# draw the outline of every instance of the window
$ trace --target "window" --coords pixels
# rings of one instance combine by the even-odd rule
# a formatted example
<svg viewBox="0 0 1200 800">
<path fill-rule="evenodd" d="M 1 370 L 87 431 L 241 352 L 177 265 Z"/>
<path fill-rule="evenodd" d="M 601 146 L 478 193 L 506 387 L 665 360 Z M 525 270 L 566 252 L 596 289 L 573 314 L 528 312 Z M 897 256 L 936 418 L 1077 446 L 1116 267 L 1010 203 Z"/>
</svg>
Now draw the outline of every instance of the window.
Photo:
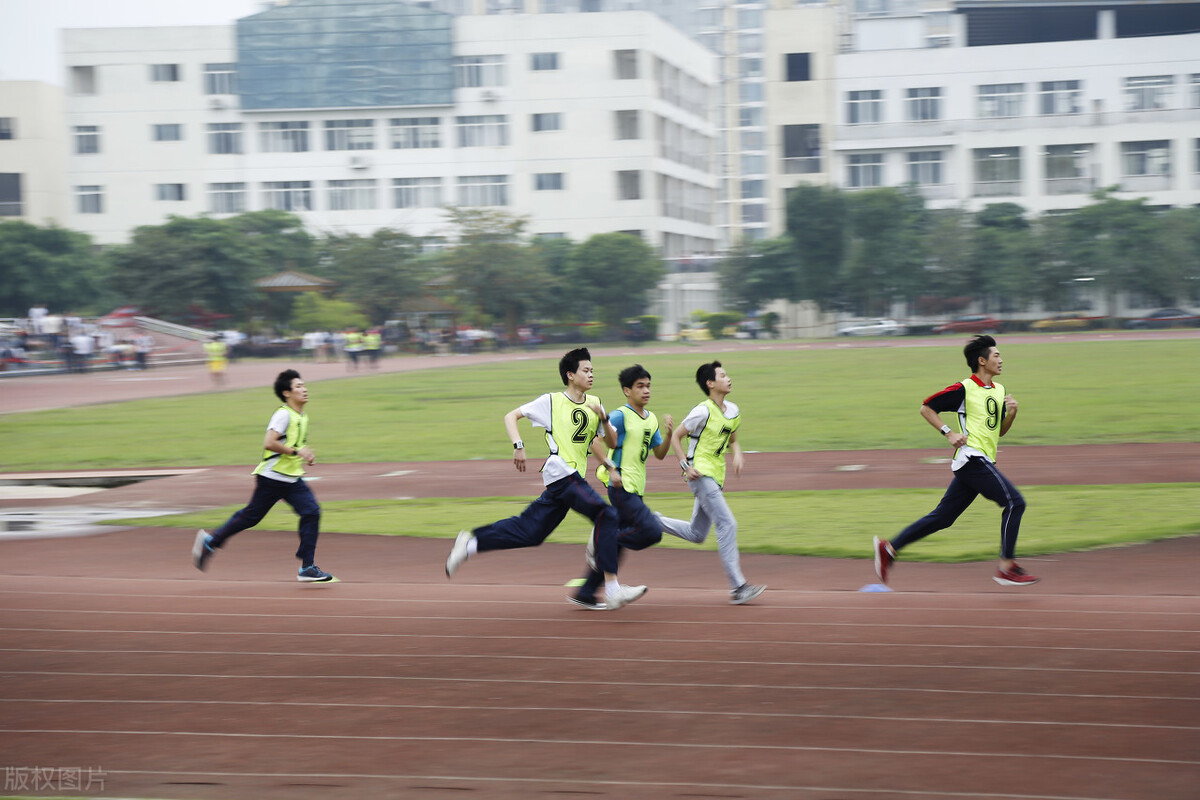
<svg viewBox="0 0 1200 800">
<path fill-rule="evenodd" d="M 535 191 L 560 191 L 565 188 L 564 173 L 538 173 L 534 175 L 534 187 Z"/>
<path fill-rule="evenodd" d="M 503 115 L 475 115 L 457 117 L 458 147 L 494 146 L 504 146 L 508 144 L 508 132 L 507 117 Z"/>
<path fill-rule="evenodd" d="M 847 186 L 851 188 L 866 188 L 883 186 L 883 155 L 876 153 L 866 153 L 848 155 L 848 165 Z"/>
<path fill-rule="evenodd" d="M 92 66 L 72 66 L 70 70 L 70 80 L 71 90 L 74 95 L 92 95 L 97 94 L 96 68 Z"/>
<path fill-rule="evenodd" d="M 938 185 L 943 184 L 943 151 L 935 150 L 931 151 L 916 151 L 907 153 L 908 181 L 921 186 Z"/>
<path fill-rule="evenodd" d="M 739 103 L 753 103 L 762 102 L 764 98 L 764 84 L 760 82 L 753 82 L 743 81 L 738 84 L 738 95 Z"/>
<path fill-rule="evenodd" d="M 1023 112 L 1024 84 L 1015 83 L 1013 84 L 1002 84 L 980 85 L 977 88 L 978 107 L 977 114 L 979 118 L 1008 118 L 1021 116 Z"/>
<path fill-rule="evenodd" d="M 1044 169 L 1046 193 L 1053 195 L 1073 193 L 1085 193 L 1091 191 L 1091 182 L 1087 179 L 1088 162 L 1093 146 L 1089 144 L 1048 145 L 1044 152 Z"/>
<path fill-rule="evenodd" d="M 1121 142 L 1122 175 L 1126 177 L 1147 176 L 1169 176 L 1171 172 L 1170 157 L 1170 140 L 1155 141 Z"/>
<path fill-rule="evenodd" d="M 390 120 L 390 137 L 392 149 L 429 149 L 441 147 L 440 137 L 441 117 L 418 117 L 416 118 L 394 118 Z"/>
<path fill-rule="evenodd" d="M 737 42 L 738 52 L 742 54 L 751 53 L 761 53 L 764 49 L 763 44 L 764 38 L 762 33 L 739 33 L 737 36 Z"/>
<path fill-rule="evenodd" d="M 536 113 L 531 116 L 531 127 L 534 132 L 539 132 L 561 130 L 562 126 L 561 114 L 556 112 L 554 113 Z"/>
<path fill-rule="evenodd" d="M 263 183 L 264 195 L 264 208 L 288 211 L 312 211 L 312 205 L 311 181 L 276 181 Z"/>
<path fill-rule="evenodd" d="M 488 176 L 463 176 L 458 178 L 458 204 L 464 206 L 503 206 L 508 205 L 508 177 L 504 175 L 490 175 Z"/>
<path fill-rule="evenodd" d="M 1040 115 L 1079 114 L 1082 109 L 1082 97 L 1081 82 L 1077 80 L 1057 81 L 1041 82 L 1040 87 Z"/>
<path fill-rule="evenodd" d="M 821 172 L 821 147 L 820 126 L 816 124 L 803 124 L 801 125 L 786 125 L 782 127 L 782 135 L 784 146 L 784 173 L 789 174 L 808 174 Z"/>
<path fill-rule="evenodd" d="M 488 87 L 504 85 L 504 70 L 505 60 L 503 55 L 484 55 L 480 56 L 463 56 L 455 58 L 455 78 L 457 87 Z"/>
<path fill-rule="evenodd" d="M 442 195 L 442 178 L 403 178 L 393 179 L 394 207 L 399 209 L 418 208 L 437 208 L 443 204 Z"/>
<path fill-rule="evenodd" d="M 1188 105 L 1192 108 L 1200 108 L 1200 74 L 1192 74 L 1190 82 L 1189 100 Z"/>
<path fill-rule="evenodd" d="M 0 217 L 21 216 L 23 212 L 22 208 L 21 173 L 0 173 Z"/>
<path fill-rule="evenodd" d="M 1002 196 L 1019 194 L 1021 174 L 1020 148 L 986 148 L 974 150 L 975 196 Z"/>
<path fill-rule="evenodd" d="M 614 50 L 614 62 L 616 79 L 637 79 L 639 76 L 638 63 L 638 50 Z"/>
<path fill-rule="evenodd" d="M 209 123 L 207 127 L 208 137 L 208 153 L 213 154 L 239 154 L 243 153 L 242 136 L 242 123 Z"/>
<path fill-rule="evenodd" d="M 15 138 L 15 128 L 16 120 L 12 117 L 0 117 L 0 140 L 11 140 Z"/>
<path fill-rule="evenodd" d="M 358 210 L 368 210 L 377 208 L 377 198 L 376 179 L 352 179 L 350 180 L 329 180 L 327 186 L 327 206 L 329 211 Z"/>
<path fill-rule="evenodd" d="M 225 94 L 236 94 L 236 63 L 206 63 L 204 67 L 204 93 L 208 95 Z"/>
<path fill-rule="evenodd" d="M 183 137 L 182 132 L 182 125 L 178 124 L 156 124 L 152 126 L 152 139 L 155 141 L 181 141 Z"/>
<path fill-rule="evenodd" d="M 98 214 L 103 213 L 103 194 L 101 186 L 89 185 L 75 186 L 76 207 L 79 214 Z"/>
<path fill-rule="evenodd" d="M 745 57 L 738 60 L 739 70 L 739 78 L 748 78 L 763 77 L 763 60 L 759 57 Z"/>
<path fill-rule="evenodd" d="M 559 62 L 559 58 L 560 54 L 556 52 L 547 52 L 543 53 L 535 53 L 531 54 L 531 71 L 552 71 L 560 69 Z"/>
<path fill-rule="evenodd" d="M 1194 164 L 1193 171 L 1198 174 L 1200 174 L 1200 138 L 1194 140 Z"/>
<path fill-rule="evenodd" d="M 920 88 L 911 88 L 906 90 L 906 97 L 907 119 L 911 121 L 928 121 L 941 119 L 940 110 L 941 87 L 922 87 Z"/>
<path fill-rule="evenodd" d="M 289 121 L 285 122 L 259 122 L 261 151 L 269 153 L 274 152 L 307 152 L 309 148 L 308 133 L 309 123 L 305 121 Z"/>
<path fill-rule="evenodd" d="M 209 211 L 213 213 L 232 214 L 243 213 L 246 209 L 246 183 L 208 183 Z"/>
<path fill-rule="evenodd" d="M 766 220 L 766 208 L 765 204 L 743 204 L 741 208 L 741 221 L 747 224 L 764 223 Z"/>
<path fill-rule="evenodd" d="M 366 119 L 358 120 L 328 120 L 324 122 L 326 151 L 346 151 L 369 150 L 374 149 L 374 120 Z"/>
<path fill-rule="evenodd" d="M 150 67 L 150 80 L 153 82 L 180 82 L 181 76 L 180 64 L 152 64 Z"/>
<path fill-rule="evenodd" d="M 862 90 L 847 92 L 846 117 L 847 124 L 861 124 L 878 123 L 883 121 L 883 107 L 882 90 Z"/>
<path fill-rule="evenodd" d="M 749 130 L 739 132 L 740 149 L 744 151 L 761 151 L 766 149 L 766 140 L 765 133 L 761 131 Z"/>
<path fill-rule="evenodd" d="M 810 53 L 788 53 L 785 57 L 785 80 L 789 82 L 806 81 L 812 80 L 810 68 Z"/>
<path fill-rule="evenodd" d="M 740 197 L 743 199 L 749 199 L 765 197 L 765 181 L 760 179 L 755 179 L 751 180 L 742 180 Z"/>
<path fill-rule="evenodd" d="M 640 139 L 640 119 L 638 110 L 619 110 L 615 112 L 616 135 L 616 139 L 621 140 Z"/>
<path fill-rule="evenodd" d="M 1133 111 L 1155 110 L 1168 108 L 1172 104 L 1171 99 L 1174 89 L 1174 76 L 1170 75 L 1159 76 L 1133 77 L 1124 79 L 1124 90 L 1126 110 Z"/>
<path fill-rule="evenodd" d="M 183 184 L 155 184 L 155 199 L 159 201 L 165 201 L 178 202 L 186 200 L 186 186 Z"/>
<path fill-rule="evenodd" d="M 743 29 L 763 28 L 763 13 L 761 9 L 738 9 L 737 14 L 737 28 Z"/>
<path fill-rule="evenodd" d="M 74 126 L 75 154 L 95 154 L 100 152 L 100 126 Z"/>
<path fill-rule="evenodd" d="M 739 165 L 741 175 L 766 174 L 766 159 L 764 155 L 760 154 L 740 154 Z"/>
<path fill-rule="evenodd" d="M 641 186 L 641 171 L 637 170 L 625 170 L 616 172 L 618 183 L 618 200 L 636 200 L 641 199 L 642 195 Z"/>
<path fill-rule="evenodd" d="M 744 107 L 739 109 L 739 127 L 762 127 L 765 118 L 764 109 L 760 106 Z"/>
</svg>

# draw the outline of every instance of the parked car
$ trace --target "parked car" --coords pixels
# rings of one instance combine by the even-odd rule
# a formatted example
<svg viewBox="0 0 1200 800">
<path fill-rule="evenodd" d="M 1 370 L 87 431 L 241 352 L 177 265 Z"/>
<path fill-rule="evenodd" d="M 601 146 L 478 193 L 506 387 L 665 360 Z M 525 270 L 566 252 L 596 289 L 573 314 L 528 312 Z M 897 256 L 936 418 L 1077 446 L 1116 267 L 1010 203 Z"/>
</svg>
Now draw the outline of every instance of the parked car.
<svg viewBox="0 0 1200 800">
<path fill-rule="evenodd" d="M 873 319 L 850 323 L 839 327 L 836 331 L 836 336 L 899 336 L 907 334 L 907 327 L 891 319 Z"/>
<path fill-rule="evenodd" d="M 988 315 L 975 314 L 958 316 L 947 322 L 933 328 L 933 333 L 1000 333 L 1003 329 L 1003 322 Z"/>
<path fill-rule="evenodd" d="M 1081 330 L 1093 327 L 1096 323 L 1105 318 L 1098 316 L 1090 316 L 1082 312 L 1071 312 L 1035 321 L 1030 324 L 1030 329 L 1040 331 Z"/>
<path fill-rule="evenodd" d="M 1200 315 L 1194 314 L 1186 310 L 1177 308 L 1163 308 L 1155 311 L 1141 318 L 1131 319 L 1126 322 L 1126 327 L 1133 329 L 1144 329 L 1195 326 L 1200 325 Z"/>
</svg>

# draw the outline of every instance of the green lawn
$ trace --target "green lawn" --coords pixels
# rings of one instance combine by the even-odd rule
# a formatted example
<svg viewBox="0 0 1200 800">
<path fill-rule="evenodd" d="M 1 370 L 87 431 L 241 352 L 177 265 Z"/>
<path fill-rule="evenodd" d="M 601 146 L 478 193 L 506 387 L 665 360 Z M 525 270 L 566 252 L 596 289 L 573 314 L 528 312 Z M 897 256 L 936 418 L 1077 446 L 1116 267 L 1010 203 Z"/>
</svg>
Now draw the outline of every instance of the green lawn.
<svg viewBox="0 0 1200 800">
<path fill-rule="evenodd" d="M 653 410 L 680 419 L 702 396 L 694 382 L 695 366 L 714 357 L 723 361 L 735 383 L 731 398 L 743 408 L 744 422 L 739 436 L 746 450 L 777 451 L 936 447 L 936 438 L 916 414 L 922 398 L 968 374 L 957 338 L 934 347 L 809 349 L 799 342 L 794 350 L 723 353 L 700 346 L 669 354 L 597 358 L 597 392 L 610 408 L 622 401 L 615 374 L 638 359 L 654 374 Z M 323 462 L 370 462 L 485 458 L 507 459 L 511 451 L 500 420 L 507 411 L 541 393 L 559 388 L 555 356 L 537 353 L 530 360 L 313 382 L 310 439 Z M 1200 415 L 1195 413 L 1200 384 L 1192 367 L 1200 354 L 1197 340 L 1088 342 L 1067 340 L 1001 346 L 1006 368 L 1001 380 L 1020 403 L 1020 416 L 1006 445 L 1188 441 L 1200 438 Z M 276 402 L 268 384 L 283 362 L 263 363 L 263 388 L 0 416 L 3 469 L 18 470 L 253 464 L 259 458 L 262 433 Z M 534 458 L 545 454 L 541 438 L 523 421 L 521 430 Z"/>
<path fill-rule="evenodd" d="M 910 522 L 930 511 L 937 503 L 943 490 L 860 490 L 729 493 L 729 502 L 739 522 L 739 546 L 745 552 L 832 557 L 869 557 L 871 536 L 891 537 Z M 1200 484 L 1148 484 L 1124 486 L 1045 486 L 1021 487 L 1028 504 L 1018 546 L 1019 556 L 1042 555 L 1200 534 Z M 450 538 L 461 528 L 469 528 L 521 512 L 530 498 L 432 498 L 417 500 L 365 500 L 322 503 L 322 530 L 349 533 Z M 980 498 L 951 530 L 934 535 L 904 551 L 904 559 L 941 562 L 977 561 L 995 558 L 998 551 L 1000 508 Z M 127 520 L 128 524 L 212 529 L 222 523 L 238 506 L 178 516 Z M 668 516 L 690 518 L 693 497 L 685 493 L 656 493 L 648 498 L 652 508 Z M 583 544 L 590 526 L 586 519 L 572 513 L 550 540 Z M 280 503 L 258 527 L 270 530 L 295 530 L 296 516 Z M 664 547 L 695 547 L 665 535 Z M 703 546 L 715 550 L 715 534 Z"/>
</svg>

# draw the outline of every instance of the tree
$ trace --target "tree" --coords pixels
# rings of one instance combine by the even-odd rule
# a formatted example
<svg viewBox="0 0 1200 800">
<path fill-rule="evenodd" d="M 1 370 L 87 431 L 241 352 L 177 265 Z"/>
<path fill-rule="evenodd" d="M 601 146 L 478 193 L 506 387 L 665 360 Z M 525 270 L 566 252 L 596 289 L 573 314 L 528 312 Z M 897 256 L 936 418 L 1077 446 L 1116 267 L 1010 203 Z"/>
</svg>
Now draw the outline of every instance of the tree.
<svg viewBox="0 0 1200 800">
<path fill-rule="evenodd" d="M 809 299 L 828 309 L 842 293 L 842 280 L 847 247 L 847 204 L 845 194 L 837 188 L 811 184 L 802 184 L 788 191 L 786 226 L 787 232 L 794 244 L 796 274 L 788 284 L 791 288 L 788 299 Z"/>
<path fill-rule="evenodd" d="M 801 300 L 801 294 L 797 286 L 800 271 L 799 259 L 794 241 L 788 235 L 773 239 L 739 243 L 730 254 L 719 262 L 718 267 L 724 296 L 730 305 L 747 312 L 755 310 L 775 299 Z"/>
<path fill-rule="evenodd" d="M 119 304 L 119 298 L 103 290 L 106 259 L 96 249 L 88 235 L 50 225 L 43 227 L 22 221 L 0 222 L 0 316 L 24 317 L 30 307 L 42 301 L 54 311 L 104 312 Z"/>
<path fill-rule="evenodd" d="M 402 302 L 410 296 L 420 292 L 425 277 L 419 258 L 422 249 L 419 240 L 408 234 L 384 228 L 368 236 L 354 234 L 330 235 L 320 245 L 324 276 L 339 282 L 337 296 L 350 302 L 365 314 L 371 324 L 379 325 L 394 317 Z"/>
<path fill-rule="evenodd" d="M 1105 293 L 1107 312 L 1112 317 L 1116 312 L 1116 294 L 1123 289 L 1142 290 L 1148 288 L 1140 276 L 1152 270 L 1157 251 L 1156 236 L 1160 226 L 1153 212 L 1145 204 L 1145 199 L 1122 200 L 1113 196 L 1114 188 L 1099 190 L 1094 196 L 1095 202 L 1071 213 L 1068 218 L 1065 256 L 1079 275 L 1094 277 Z"/>
<path fill-rule="evenodd" d="M 365 328 L 369 324 L 367 319 L 351 302 L 323 297 L 314 291 L 302 294 L 295 302 L 291 325 L 295 331 L 325 331 L 344 330 L 350 328 Z"/>
<path fill-rule="evenodd" d="M 891 188 L 884 188 L 852 193 L 847 200 L 851 234 L 850 254 L 845 272 L 845 288 L 853 305 L 863 315 L 881 315 L 886 313 L 888 304 L 896 300 L 913 300 L 921 288 L 925 263 L 924 234 L 928 221 L 923 199 L 917 193 Z"/>
<path fill-rule="evenodd" d="M 571 279 L 570 290 L 597 310 L 600 319 L 613 330 L 620 330 L 624 320 L 644 313 L 665 271 L 661 261 L 652 248 L 638 236 L 621 233 L 596 234 L 574 249 L 569 259 Z"/>
<path fill-rule="evenodd" d="M 999 203 L 988 205 L 975 215 L 971 258 L 972 294 L 985 300 L 985 306 L 996 306 L 1003 310 L 1009 304 L 1021 305 L 1035 294 L 1032 290 L 1034 243 L 1030 225 L 1025 216 L 1025 209 L 1015 203 Z"/>
</svg>

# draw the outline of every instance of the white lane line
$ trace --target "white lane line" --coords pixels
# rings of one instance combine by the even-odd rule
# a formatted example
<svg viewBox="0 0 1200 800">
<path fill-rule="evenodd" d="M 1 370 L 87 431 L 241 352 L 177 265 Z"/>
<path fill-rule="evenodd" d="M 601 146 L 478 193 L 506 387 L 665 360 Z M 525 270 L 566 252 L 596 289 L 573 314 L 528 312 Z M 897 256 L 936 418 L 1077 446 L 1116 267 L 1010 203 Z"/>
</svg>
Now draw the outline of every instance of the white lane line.
<svg viewBox="0 0 1200 800">
<path fill-rule="evenodd" d="M 249 778 L 327 780 L 336 779 L 457 782 L 466 783 L 481 783 L 489 787 L 505 784 L 515 784 L 521 786 L 547 786 L 566 785 L 646 788 L 757 791 L 815 792 L 875 796 L 913 796 L 919 798 L 980 798 L 1008 800 L 1111 800 L 1110 796 L 1052 795 L 1012 794 L 991 791 L 984 793 L 923 790 L 852 788 L 810 785 L 744 784 L 698 782 L 624 781 L 589 778 L 585 781 L 574 781 L 568 778 L 546 778 L 491 776 L 458 776 L 423 774 L 319 773 L 302 773 L 220 772 L 133 770 L 105 769 L 105 775 L 132 775 L 207 778 Z"/>
<path fill-rule="evenodd" d="M 122 706 L 133 705 L 224 705 L 262 707 L 389 709 L 487 712 L 541 712 L 583 714 L 668 715 L 699 717 L 714 717 L 884 721 L 910 723 L 953 723 L 991 725 L 1020 725 L 1044 727 L 1062 726 L 1067 727 L 1200 731 L 1200 727 L 1195 726 L 1042 720 L 989 719 L 932 717 L 906 717 L 875 715 L 737 711 L 708 711 L 642 708 L 637 709 L 596 707 L 548 706 L 495 706 L 377 703 L 213 700 L 65 699 L 0 698 L 0 703 L 14 703 L 84 705 L 109 704 Z"/>
<path fill-rule="evenodd" d="M 577 656 L 556 656 L 537 653 L 528 655 L 480 653 L 457 654 L 439 653 L 317 653 L 309 651 L 256 651 L 133 649 L 33 648 L 0 648 L 0 652 L 19 653 L 51 653 L 93 655 L 140 655 L 252 657 L 376 659 L 429 659 L 554 662 L 610 662 L 629 666 L 648 664 L 753 666 L 760 667 L 774 666 L 800 668 L 851 668 L 901 670 L 905 669 L 957 671 L 999 671 L 1003 672 L 1123 675 L 1143 676 L 1156 675 L 1197 676 L 1200 672 L 1181 670 L 1100 669 L 1027 666 L 967 665 L 928 663 L 872 663 L 825 661 L 771 661 L 689 658 L 606 657 L 593 655 Z"/>
<path fill-rule="evenodd" d="M 577 614 L 569 618 L 426 615 L 360 614 L 293 614 L 249 612 L 178 611 L 24 608 L 12 610 L 25 614 L 31 613 L 112 615 L 247 618 L 258 619 L 419 621 L 440 622 L 539 623 L 576 624 L 586 616 Z M 930 629 L 974 630 L 1029 632 L 1053 632 L 1102 633 L 1110 636 L 1116 633 L 1161 633 L 1174 635 L 1200 633 L 1200 630 L 1170 629 L 1146 629 L 1081 628 L 1066 626 L 1018 626 L 927 623 L 894 623 L 884 622 L 862 623 L 835 621 L 814 621 L 808 620 L 780 622 L 748 620 L 731 621 L 715 620 L 670 620 L 635 618 L 641 625 L 669 625 L 713 627 L 731 625 L 739 627 L 781 627 L 786 626 L 856 628 L 909 628 L 922 631 Z M 591 614 L 586 619 L 613 619 L 609 616 Z"/>
<path fill-rule="evenodd" d="M 153 730 L 0 728 L 0 733 L 27 735 L 43 735 L 160 736 L 218 738 L 385 742 L 421 742 L 578 746 L 599 746 L 676 749 L 769 751 L 951 757 L 1068 761 L 1101 761 L 1107 763 L 1124 763 L 1199 766 L 1200 761 L 1190 760 L 1137 758 L 1106 755 L 1029 754 L 1005 752 L 824 747 L 799 745 L 763 745 L 728 743 L 711 744 L 652 741 L 526 738 L 522 737 L 468 737 L 341 734 L 296 734 Z"/>
<path fill-rule="evenodd" d="M 178 679 L 182 678 L 215 679 L 225 682 L 234 679 L 259 680 L 299 680 L 392 681 L 405 683 L 432 682 L 459 684 L 562 686 L 614 686 L 629 689 L 628 681 L 530 679 L 469 677 L 370 675 L 206 673 L 155 673 L 48 670 L 0 670 L 0 675 L 18 675 L 42 677 L 89 677 Z M 742 690 L 879 692 L 1014 697 L 1149 700 L 1159 700 L 1175 702 L 1194 702 L 1200 699 L 1192 696 L 996 691 L 918 687 L 840 686 L 797 684 L 787 685 L 722 683 L 692 683 L 640 681 L 637 688 L 730 689 Z"/>
<path fill-rule="evenodd" d="M 498 641 L 615 642 L 619 643 L 669 645 L 675 644 L 836 647 L 984 650 L 996 649 L 1065 652 L 1089 652 L 1115 654 L 1191 655 L 1200 653 L 1195 649 L 1113 648 L 995 644 L 927 643 L 884 643 L 872 641 L 853 642 L 849 641 L 752 639 L 672 639 L 627 637 L 490 635 L 340 632 L 305 632 L 305 638 L 340 637 L 371 639 L 408 639 Z M 287 631 L 214 631 L 138 629 L 86 629 L 19 627 L 0 627 L 0 632 L 58 633 L 87 635 L 140 634 L 155 636 L 204 636 L 295 637 L 296 633 Z"/>
</svg>

